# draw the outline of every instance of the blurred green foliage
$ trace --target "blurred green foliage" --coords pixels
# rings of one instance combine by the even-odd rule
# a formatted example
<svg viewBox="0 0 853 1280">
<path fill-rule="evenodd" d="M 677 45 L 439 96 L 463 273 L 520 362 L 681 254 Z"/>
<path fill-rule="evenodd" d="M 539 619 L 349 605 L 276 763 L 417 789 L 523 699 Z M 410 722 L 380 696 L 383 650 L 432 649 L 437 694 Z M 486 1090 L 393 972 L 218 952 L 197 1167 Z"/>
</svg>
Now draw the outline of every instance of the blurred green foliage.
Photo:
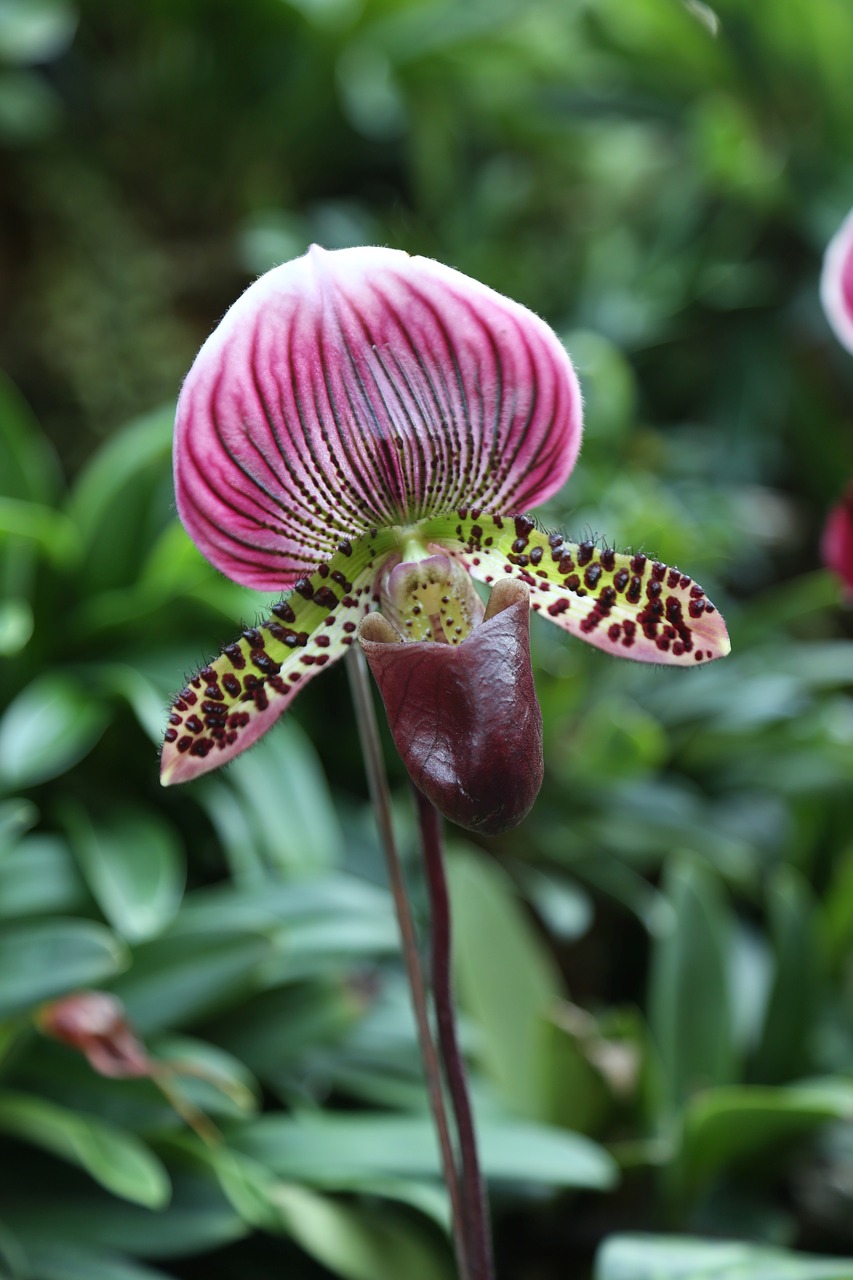
<svg viewBox="0 0 853 1280">
<path fill-rule="evenodd" d="M 533 627 L 546 736 L 547 784 L 525 827 L 487 846 L 450 838 L 458 989 L 494 1206 L 501 1280 L 708 1280 L 853 1278 L 853 1178 L 853 627 L 816 550 L 822 517 L 853 470 L 853 361 L 831 338 L 816 297 L 821 249 L 853 201 L 853 9 L 846 0 L 571 0 L 205 0 L 0 0 L 0 268 L 2 272 L 0 432 L 0 1276 L 23 1280 L 154 1280 L 159 1277 L 448 1280 L 453 1270 L 392 914 L 338 669 L 309 688 L 286 723 L 226 772 L 168 794 L 158 789 L 156 752 L 168 693 L 268 602 L 220 579 L 197 555 L 174 518 L 169 459 L 172 400 L 198 345 L 249 278 L 316 240 L 330 247 L 373 241 L 439 257 L 537 309 L 563 334 L 583 381 L 589 425 L 581 462 L 549 522 L 677 562 L 707 587 L 730 621 L 733 656 L 696 673 L 634 668 Z M 154 1056 L 202 1074 L 175 1076 L 174 1087 L 221 1130 L 223 1143 L 206 1145 L 148 1080 L 109 1080 L 34 1028 L 41 1002 L 85 986 L 114 990 Z M 405 786 L 397 769 L 400 826 L 418 895 Z"/>
</svg>

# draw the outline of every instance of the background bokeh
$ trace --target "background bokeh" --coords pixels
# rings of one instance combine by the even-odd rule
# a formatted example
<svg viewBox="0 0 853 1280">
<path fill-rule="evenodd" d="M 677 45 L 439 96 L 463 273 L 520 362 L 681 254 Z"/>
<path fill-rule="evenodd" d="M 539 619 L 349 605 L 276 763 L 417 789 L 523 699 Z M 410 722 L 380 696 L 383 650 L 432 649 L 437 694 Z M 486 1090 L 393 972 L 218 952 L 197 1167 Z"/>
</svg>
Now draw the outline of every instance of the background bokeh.
<svg viewBox="0 0 853 1280">
<path fill-rule="evenodd" d="M 833 340 L 816 290 L 823 247 L 853 202 L 853 6 L 842 0 L 360 0 L 0 0 L 0 597 L 0 1275 L 6 1280 L 268 1280 L 448 1280 L 453 1275 L 397 941 L 341 669 L 311 685 L 276 732 L 222 775 L 162 793 L 156 755 L 168 694 L 269 602 L 220 579 L 192 549 L 174 517 L 169 458 L 173 399 L 197 346 L 253 276 L 307 247 L 381 243 L 440 258 L 534 308 L 562 335 L 583 379 L 588 429 L 579 468 L 546 515 L 550 524 L 677 563 L 706 587 L 731 624 L 732 657 L 692 673 L 615 662 L 535 623 L 533 641 L 546 733 L 547 782 L 523 828 L 486 844 L 450 833 L 458 989 L 493 1202 L 501 1280 L 691 1280 L 695 1277 L 853 1278 L 853 625 L 838 584 L 819 564 L 820 525 L 853 470 L 853 358 Z M 208 1146 L 149 1081 L 110 1081 L 34 1026 L 42 1001 L 84 987 L 115 991 L 154 1056 L 206 1074 L 171 1077 L 182 1098 L 212 1118 L 226 1141 Z M 422 909 L 405 779 L 392 762 L 400 832 Z"/>
</svg>

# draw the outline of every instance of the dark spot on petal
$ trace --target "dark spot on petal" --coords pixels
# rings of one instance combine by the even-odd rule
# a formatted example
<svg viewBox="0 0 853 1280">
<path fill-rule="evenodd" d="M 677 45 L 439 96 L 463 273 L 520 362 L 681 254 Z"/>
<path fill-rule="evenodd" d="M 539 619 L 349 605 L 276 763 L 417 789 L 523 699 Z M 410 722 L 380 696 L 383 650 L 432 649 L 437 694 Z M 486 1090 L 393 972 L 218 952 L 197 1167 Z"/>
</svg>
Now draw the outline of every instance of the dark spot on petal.
<svg viewBox="0 0 853 1280">
<path fill-rule="evenodd" d="M 224 655 L 229 659 L 235 669 L 243 669 L 245 666 L 245 657 L 238 643 L 234 643 L 225 647 L 223 651 Z"/>
<path fill-rule="evenodd" d="M 277 675 L 281 669 L 279 664 L 274 661 L 265 651 L 253 651 L 250 656 L 253 664 L 267 676 Z"/>
</svg>

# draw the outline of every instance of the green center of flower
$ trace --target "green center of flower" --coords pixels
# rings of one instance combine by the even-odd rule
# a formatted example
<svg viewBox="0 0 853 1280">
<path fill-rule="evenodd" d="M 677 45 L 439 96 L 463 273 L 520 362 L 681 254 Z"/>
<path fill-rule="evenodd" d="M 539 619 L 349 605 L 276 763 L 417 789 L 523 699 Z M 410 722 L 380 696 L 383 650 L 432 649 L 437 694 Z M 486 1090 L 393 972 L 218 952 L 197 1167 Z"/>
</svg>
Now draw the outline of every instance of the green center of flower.
<svg viewBox="0 0 853 1280">
<path fill-rule="evenodd" d="M 406 641 L 432 641 L 454 645 L 460 643 L 483 618 L 483 606 L 467 570 L 451 555 L 433 550 L 412 526 L 401 530 L 398 554 L 390 556 L 380 579 L 380 610 Z"/>
</svg>

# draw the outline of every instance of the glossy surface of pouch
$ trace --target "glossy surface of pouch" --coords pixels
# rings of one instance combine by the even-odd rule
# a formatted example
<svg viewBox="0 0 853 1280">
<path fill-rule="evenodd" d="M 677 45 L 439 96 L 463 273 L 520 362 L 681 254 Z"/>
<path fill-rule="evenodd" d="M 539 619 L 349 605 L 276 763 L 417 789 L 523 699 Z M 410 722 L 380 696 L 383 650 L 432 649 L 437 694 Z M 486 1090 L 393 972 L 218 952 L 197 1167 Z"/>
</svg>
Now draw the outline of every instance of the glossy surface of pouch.
<svg viewBox="0 0 853 1280">
<path fill-rule="evenodd" d="M 541 714 L 535 692 L 529 650 L 529 594 L 526 585 L 508 580 L 496 584 L 484 621 L 458 647 L 429 641 L 408 643 L 396 639 L 392 628 L 380 615 L 372 614 L 360 626 L 361 643 L 384 702 L 394 742 L 414 783 L 445 817 L 470 830 L 491 836 L 517 825 L 531 809 L 541 785 L 543 773 Z"/>
</svg>

